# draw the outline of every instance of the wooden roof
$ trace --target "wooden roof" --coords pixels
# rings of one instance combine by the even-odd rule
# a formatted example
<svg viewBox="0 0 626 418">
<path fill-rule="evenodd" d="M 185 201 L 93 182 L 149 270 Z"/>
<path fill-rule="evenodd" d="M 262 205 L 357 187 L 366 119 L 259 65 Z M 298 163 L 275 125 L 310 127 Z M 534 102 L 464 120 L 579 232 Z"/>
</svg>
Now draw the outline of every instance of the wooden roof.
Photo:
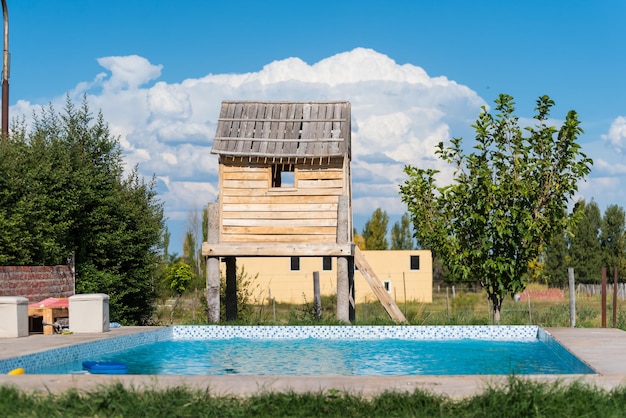
<svg viewBox="0 0 626 418">
<path fill-rule="evenodd" d="M 226 156 L 249 157 L 275 157 L 302 158 L 350 156 L 350 102 L 287 102 L 223 101 L 211 153 Z"/>
</svg>

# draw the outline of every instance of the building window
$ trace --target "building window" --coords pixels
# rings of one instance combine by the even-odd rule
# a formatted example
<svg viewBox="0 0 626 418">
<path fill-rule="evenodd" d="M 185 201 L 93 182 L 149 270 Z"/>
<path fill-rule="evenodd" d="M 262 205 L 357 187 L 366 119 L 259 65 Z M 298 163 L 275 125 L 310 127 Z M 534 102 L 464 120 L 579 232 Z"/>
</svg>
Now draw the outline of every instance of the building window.
<svg viewBox="0 0 626 418">
<path fill-rule="evenodd" d="M 323 263 L 322 270 L 327 271 L 331 271 L 332 269 L 332 257 L 323 257 Z"/>
<path fill-rule="evenodd" d="M 419 270 L 420 268 L 420 260 L 419 255 L 414 255 L 416 256 L 410 256 L 410 269 L 413 270 Z"/>
<path fill-rule="evenodd" d="M 291 257 L 290 266 L 291 271 L 299 271 L 300 269 L 300 257 Z"/>
<path fill-rule="evenodd" d="M 272 188 L 289 187 L 295 187 L 294 164 L 276 164 L 272 166 Z"/>
<path fill-rule="evenodd" d="M 388 292 L 387 293 L 391 294 L 392 286 L 392 285 L 391 281 L 387 280 L 386 280 L 382 282 L 383 284 L 384 289 Z"/>
</svg>

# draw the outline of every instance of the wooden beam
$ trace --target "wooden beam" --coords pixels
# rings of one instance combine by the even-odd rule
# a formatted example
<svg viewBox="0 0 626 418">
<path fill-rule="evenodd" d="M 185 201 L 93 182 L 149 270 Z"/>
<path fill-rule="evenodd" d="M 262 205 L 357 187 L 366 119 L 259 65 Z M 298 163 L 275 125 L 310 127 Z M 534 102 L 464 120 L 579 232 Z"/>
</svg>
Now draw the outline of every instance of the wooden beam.
<svg viewBox="0 0 626 418">
<path fill-rule="evenodd" d="M 355 247 L 354 259 L 359 271 L 366 280 L 388 314 L 396 323 L 406 323 L 407 321 L 404 315 L 393 299 L 384 288 L 381 282 L 376 275 L 374 271 L 360 251 L 358 247 Z"/>
<path fill-rule="evenodd" d="M 352 256 L 355 248 L 353 243 L 340 244 L 314 243 L 309 244 L 300 242 L 294 243 L 272 243 L 270 246 L 265 243 L 250 243 L 246 242 L 226 244 L 227 243 L 213 244 L 205 242 L 202 246 L 202 255 L 213 257 L 238 256 L 244 257 L 269 256 L 279 256 L 283 257 L 296 256 Z"/>
</svg>

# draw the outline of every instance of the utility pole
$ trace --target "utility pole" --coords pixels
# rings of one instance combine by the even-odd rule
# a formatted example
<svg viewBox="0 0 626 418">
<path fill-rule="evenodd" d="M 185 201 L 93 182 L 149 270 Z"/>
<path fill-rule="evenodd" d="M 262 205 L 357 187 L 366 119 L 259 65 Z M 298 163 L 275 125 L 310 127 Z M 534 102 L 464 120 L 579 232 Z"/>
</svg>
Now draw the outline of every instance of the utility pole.
<svg viewBox="0 0 626 418">
<path fill-rule="evenodd" d="M 4 47 L 3 58 L 2 81 L 2 134 L 4 138 L 8 138 L 9 114 L 9 80 L 8 82 L 9 74 L 9 63 L 8 30 L 8 12 L 6 0 L 2 0 L 2 5 L 4 28 Z"/>
</svg>

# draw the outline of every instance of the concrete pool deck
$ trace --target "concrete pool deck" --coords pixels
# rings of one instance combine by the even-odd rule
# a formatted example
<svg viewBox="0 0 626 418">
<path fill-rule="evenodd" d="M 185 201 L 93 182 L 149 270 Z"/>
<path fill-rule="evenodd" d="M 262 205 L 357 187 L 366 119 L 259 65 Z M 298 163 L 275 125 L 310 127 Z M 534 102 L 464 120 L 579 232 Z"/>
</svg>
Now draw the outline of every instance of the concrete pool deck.
<svg viewBox="0 0 626 418">
<path fill-rule="evenodd" d="M 339 390 L 368 397 L 377 395 L 385 391 L 412 392 L 417 389 L 454 398 L 471 396 L 482 392 L 485 388 L 506 383 L 509 376 L 479 375 L 447 376 L 249 376 L 235 375 L 213 376 L 103 375 L 0 375 L 0 385 L 13 385 L 28 393 L 36 391 L 58 393 L 71 389 L 83 391 L 93 391 L 104 385 L 120 382 L 127 387 L 157 389 L 179 386 L 209 390 L 212 395 L 229 395 L 244 396 L 271 391 L 296 392 L 323 392 L 331 390 Z M 605 389 L 610 389 L 626 384 L 626 332 L 617 329 L 561 328 L 544 328 L 561 344 L 596 371 L 594 375 L 525 375 L 521 377 L 543 382 L 553 382 L 558 380 L 564 382 L 582 381 Z M 120 327 L 101 334 L 35 335 L 20 338 L 0 339 L 0 360 L 86 342 L 141 332 L 160 327 Z"/>
</svg>

